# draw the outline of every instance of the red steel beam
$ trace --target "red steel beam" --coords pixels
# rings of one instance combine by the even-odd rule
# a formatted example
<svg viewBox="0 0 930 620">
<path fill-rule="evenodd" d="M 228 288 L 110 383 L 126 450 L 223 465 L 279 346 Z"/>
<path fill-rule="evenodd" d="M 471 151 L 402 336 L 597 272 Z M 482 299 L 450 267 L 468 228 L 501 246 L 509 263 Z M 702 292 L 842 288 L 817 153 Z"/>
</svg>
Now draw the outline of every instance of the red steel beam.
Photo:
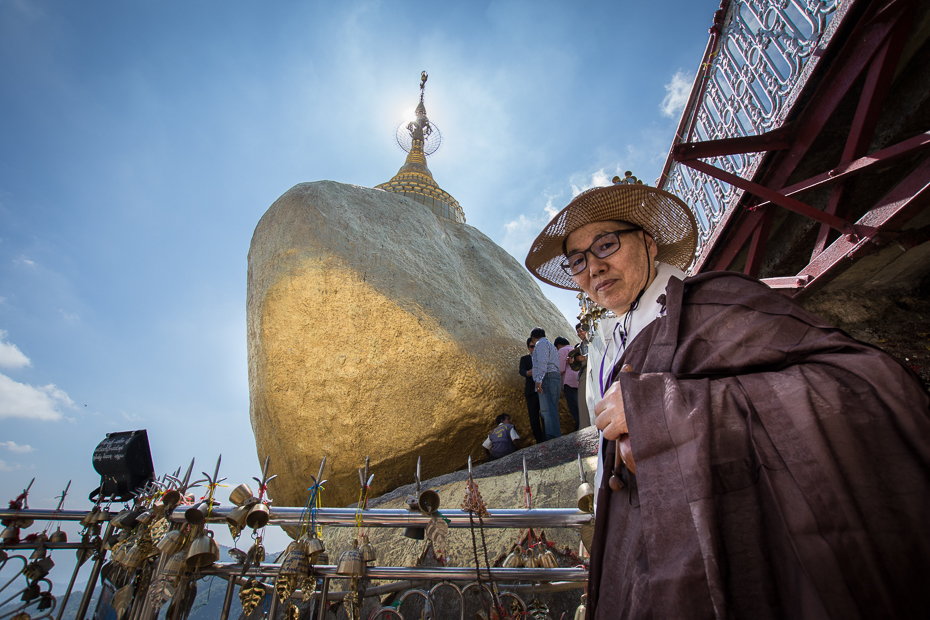
<svg viewBox="0 0 930 620">
<path fill-rule="evenodd" d="M 809 281 L 811 276 L 795 276 L 785 277 L 767 278 L 760 280 L 772 289 L 799 289 L 804 288 Z"/>
<path fill-rule="evenodd" d="M 904 141 L 853 161 L 846 164 L 837 166 L 829 171 L 779 190 L 783 195 L 792 196 L 803 191 L 832 184 L 877 167 L 886 165 L 903 157 L 918 153 L 930 147 L 930 131 Z M 760 208 L 772 203 L 767 201 L 759 203 Z"/>
<path fill-rule="evenodd" d="M 897 25 L 878 51 L 872 61 L 864 83 L 856 113 L 851 125 L 846 144 L 839 163 L 845 164 L 865 154 L 870 143 L 902 52 L 905 43 L 912 27 L 911 19 L 912 11 L 906 9 L 898 21 Z M 845 183 L 841 183 L 833 187 L 825 212 L 837 215 L 839 206 L 844 202 Z M 812 254 L 812 259 L 821 253 L 826 246 L 830 228 L 822 224 L 819 231 Z"/>
<path fill-rule="evenodd" d="M 808 276 L 810 279 L 803 293 L 826 284 L 836 276 L 847 259 L 854 260 L 873 251 L 884 235 L 900 231 L 902 227 L 930 204 L 930 159 L 920 165 L 880 201 L 876 207 L 871 210 L 856 223 L 859 228 L 872 230 L 869 234 L 855 238 L 843 235 L 799 273 L 798 277 Z"/>
<path fill-rule="evenodd" d="M 761 220 L 765 212 L 762 208 L 758 210 L 750 210 L 744 213 L 727 238 L 727 242 L 718 255 L 712 258 L 708 266 L 708 270 L 726 270 L 732 263 L 744 245 L 751 236 Z"/>
<path fill-rule="evenodd" d="M 850 222 L 836 216 L 824 212 L 755 182 L 745 180 L 738 176 L 720 169 L 701 161 L 686 161 L 682 164 L 747 191 L 768 201 L 838 230 L 842 233 L 856 235 L 856 231 Z"/>
<path fill-rule="evenodd" d="M 675 161 L 682 162 L 702 158 L 740 154 L 746 153 L 788 149 L 791 145 L 791 125 L 784 125 L 778 129 L 758 135 L 677 144 L 672 151 L 672 156 Z"/>
<path fill-rule="evenodd" d="M 752 277 L 758 277 L 761 264 L 767 244 L 775 210 L 773 206 L 765 209 L 760 225 L 756 228 L 749 249 L 746 263 L 743 272 Z"/>
</svg>

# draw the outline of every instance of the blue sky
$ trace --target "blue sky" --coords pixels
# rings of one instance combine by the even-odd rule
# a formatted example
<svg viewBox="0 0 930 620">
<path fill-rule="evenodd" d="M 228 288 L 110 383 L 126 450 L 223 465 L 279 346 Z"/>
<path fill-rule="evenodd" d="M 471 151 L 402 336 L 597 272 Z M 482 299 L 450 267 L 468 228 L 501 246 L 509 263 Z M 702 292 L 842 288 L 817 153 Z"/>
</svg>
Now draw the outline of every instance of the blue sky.
<svg viewBox="0 0 930 620">
<path fill-rule="evenodd" d="M 659 174 L 703 50 L 718 0 L 531 2 L 201 2 L 0 0 L 0 500 L 13 496 L 36 475 L 31 504 L 49 507 L 70 477 L 75 480 L 67 507 L 79 508 L 99 480 L 91 465 L 91 452 L 107 432 L 147 428 L 157 471 L 175 470 L 196 456 L 197 471 L 210 469 L 221 451 L 225 474 L 235 484 L 258 474 L 249 418 L 245 331 L 247 253 L 254 226 L 273 201 L 296 183 L 324 179 L 370 187 L 390 179 L 404 160 L 392 132 L 417 103 L 420 70 L 429 71 L 425 102 L 430 118 L 443 130 L 444 146 L 428 163 L 438 183 L 458 200 L 471 224 L 523 262 L 527 248 L 549 217 L 577 193 L 628 169 L 651 184 Z M 573 295 L 542 286 L 570 319 L 577 313 Z"/>
</svg>

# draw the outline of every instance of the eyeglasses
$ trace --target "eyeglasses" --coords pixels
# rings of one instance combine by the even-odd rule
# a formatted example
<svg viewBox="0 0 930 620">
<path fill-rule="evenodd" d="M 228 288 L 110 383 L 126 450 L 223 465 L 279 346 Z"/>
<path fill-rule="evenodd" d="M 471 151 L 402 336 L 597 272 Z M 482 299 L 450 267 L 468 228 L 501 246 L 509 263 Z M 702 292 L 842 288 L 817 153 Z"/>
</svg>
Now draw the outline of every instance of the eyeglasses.
<svg viewBox="0 0 930 620">
<path fill-rule="evenodd" d="M 579 274 L 585 270 L 586 266 L 586 254 L 589 252 L 601 259 L 606 258 L 618 251 L 621 246 L 618 234 L 638 231 L 642 228 L 633 228 L 614 231 L 605 234 L 597 239 L 585 250 L 573 253 L 567 257 L 567 260 L 560 264 L 563 269 L 569 276 L 574 276 Z"/>
<path fill-rule="evenodd" d="M 530 349 L 534 349 L 535 347 L 535 346 L 533 343 L 532 345 L 528 345 L 529 350 Z"/>
</svg>

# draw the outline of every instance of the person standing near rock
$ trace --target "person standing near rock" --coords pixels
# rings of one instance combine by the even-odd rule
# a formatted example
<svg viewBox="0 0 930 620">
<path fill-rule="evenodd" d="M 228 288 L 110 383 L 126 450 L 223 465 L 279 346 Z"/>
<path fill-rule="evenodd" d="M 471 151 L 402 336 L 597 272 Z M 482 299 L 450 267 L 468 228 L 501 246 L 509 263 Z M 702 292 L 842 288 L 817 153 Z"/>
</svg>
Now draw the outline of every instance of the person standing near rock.
<svg viewBox="0 0 930 620">
<path fill-rule="evenodd" d="M 570 414 L 574 421 L 574 427 L 572 432 L 577 431 L 579 427 L 578 396 L 578 372 L 572 369 L 568 363 L 569 354 L 571 350 L 570 343 L 566 338 L 560 336 L 555 339 L 554 343 L 559 354 L 559 363 L 562 389 Z"/>
<path fill-rule="evenodd" d="M 581 323 L 577 323 L 575 327 L 580 343 L 574 348 L 579 352 L 570 358 L 569 361 L 573 369 L 577 371 L 578 381 L 578 404 L 580 425 L 583 429 L 594 424 L 589 413 L 586 399 L 587 387 L 587 378 L 588 370 L 587 366 L 588 354 L 588 335 Z"/>
<path fill-rule="evenodd" d="M 558 406 L 561 382 L 561 376 L 559 372 L 559 359 L 558 352 L 555 347 L 546 337 L 544 329 L 537 327 L 532 330 L 530 337 L 535 346 L 532 356 L 533 370 L 532 370 L 536 391 L 539 395 L 541 415 L 543 421 L 546 440 L 557 438 L 561 436 Z"/>
<path fill-rule="evenodd" d="M 537 444 L 544 442 L 545 438 L 540 421 L 540 406 L 539 395 L 536 391 L 532 373 L 533 364 L 532 361 L 532 355 L 535 345 L 531 338 L 527 338 L 526 345 L 527 343 L 528 354 L 521 357 L 519 367 L 519 373 L 525 380 L 525 396 L 528 416 L 533 436 Z"/>
</svg>

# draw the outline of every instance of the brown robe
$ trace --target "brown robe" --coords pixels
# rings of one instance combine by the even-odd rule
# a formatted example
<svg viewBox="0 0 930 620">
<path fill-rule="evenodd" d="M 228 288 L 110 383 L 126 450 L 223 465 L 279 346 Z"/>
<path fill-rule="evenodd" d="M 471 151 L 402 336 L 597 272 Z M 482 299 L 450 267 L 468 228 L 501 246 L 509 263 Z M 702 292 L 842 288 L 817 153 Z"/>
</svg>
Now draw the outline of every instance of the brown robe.
<svg viewBox="0 0 930 620">
<path fill-rule="evenodd" d="M 621 385 L 637 475 L 622 470 L 627 488 L 614 494 L 607 486 L 616 443 L 610 441 L 598 504 L 588 597 L 588 618 L 915 618 L 930 618 L 930 398 L 913 373 L 882 351 L 859 342 L 755 280 L 737 274 L 720 272 L 668 282 L 665 314 L 635 337 L 614 371 Z M 626 362 L 635 372 L 616 372 Z"/>
</svg>

